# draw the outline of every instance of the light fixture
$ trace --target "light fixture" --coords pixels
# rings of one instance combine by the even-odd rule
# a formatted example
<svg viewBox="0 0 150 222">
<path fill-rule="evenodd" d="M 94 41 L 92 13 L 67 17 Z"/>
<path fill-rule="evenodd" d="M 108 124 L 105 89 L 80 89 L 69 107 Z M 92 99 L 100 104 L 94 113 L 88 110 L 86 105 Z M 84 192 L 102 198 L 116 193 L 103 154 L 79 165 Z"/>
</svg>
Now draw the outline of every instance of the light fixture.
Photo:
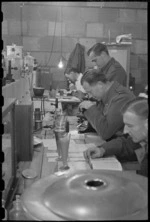
<svg viewBox="0 0 150 222">
<path fill-rule="evenodd" d="M 59 62 L 58 65 L 59 68 L 63 68 L 64 67 L 64 63 L 63 62 L 62 57 L 61 57 Z"/>
<path fill-rule="evenodd" d="M 60 6 L 60 26 L 61 32 L 60 32 L 61 46 L 61 54 L 60 59 L 58 64 L 58 68 L 62 69 L 63 67 L 64 69 L 64 60 L 65 60 L 63 56 L 62 55 L 62 6 Z"/>
</svg>

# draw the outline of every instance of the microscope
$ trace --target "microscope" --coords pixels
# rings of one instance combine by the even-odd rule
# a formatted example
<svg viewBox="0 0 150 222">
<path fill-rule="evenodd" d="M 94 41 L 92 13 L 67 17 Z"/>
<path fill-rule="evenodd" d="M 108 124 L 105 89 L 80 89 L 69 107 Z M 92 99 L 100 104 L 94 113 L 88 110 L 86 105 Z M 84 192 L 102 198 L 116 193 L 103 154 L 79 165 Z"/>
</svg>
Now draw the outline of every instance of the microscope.
<svg viewBox="0 0 150 222">
<path fill-rule="evenodd" d="M 80 134 L 90 132 L 96 132 L 95 130 L 88 121 L 84 115 L 84 113 L 86 110 L 87 109 L 82 109 L 81 111 L 80 108 L 78 114 L 77 112 L 78 122 L 78 127 L 77 125 L 78 133 Z M 89 98 L 87 94 L 82 100 L 82 101 L 87 100 L 94 101 L 92 102 L 97 102 L 97 100 L 92 97 Z"/>
</svg>

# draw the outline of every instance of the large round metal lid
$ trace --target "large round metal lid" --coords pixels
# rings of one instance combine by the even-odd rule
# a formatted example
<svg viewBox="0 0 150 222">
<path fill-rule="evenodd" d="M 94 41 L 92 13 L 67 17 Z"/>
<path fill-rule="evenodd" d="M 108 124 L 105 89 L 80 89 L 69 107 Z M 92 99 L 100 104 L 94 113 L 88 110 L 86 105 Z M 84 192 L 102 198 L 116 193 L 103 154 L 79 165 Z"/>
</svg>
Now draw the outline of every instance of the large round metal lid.
<svg viewBox="0 0 150 222">
<path fill-rule="evenodd" d="M 25 191 L 23 200 L 24 206 L 32 215 L 39 215 L 38 219 L 44 219 L 44 220 L 57 218 L 56 219 L 60 218 L 63 220 L 107 220 L 130 219 L 147 219 L 147 178 L 141 176 L 128 173 L 124 172 L 103 170 L 82 170 L 80 171 L 72 172 L 59 177 L 53 175 L 47 178 L 44 178 L 32 185 L 29 189 Z M 43 211 L 41 216 L 39 213 L 37 214 L 38 209 L 41 211 L 43 210 L 37 207 L 41 205 L 46 213 L 44 215 Z M 36 214 L 33 210 L 33 205 L 36 205 Z M 37 191 L 32 191 L 38 187 Z M 35 193 L 39 197 L 35 198 Z"/>
</svg>

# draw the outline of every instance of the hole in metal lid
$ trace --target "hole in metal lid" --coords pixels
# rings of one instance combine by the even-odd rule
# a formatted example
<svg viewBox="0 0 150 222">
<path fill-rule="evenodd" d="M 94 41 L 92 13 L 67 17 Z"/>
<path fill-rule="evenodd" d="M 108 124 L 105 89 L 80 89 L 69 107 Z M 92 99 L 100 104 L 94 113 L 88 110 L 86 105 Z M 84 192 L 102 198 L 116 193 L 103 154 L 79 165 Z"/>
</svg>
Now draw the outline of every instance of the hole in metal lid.
<svg viewBox="0 0 150 222">
<path fill-rule="evenodd" d="M 92 179 L 94 180 L 89 180 L 87 181 L 86 179 L 85 184 L 86 184 L 86 188 L 90 189 L 94 189 L 95 190 L 101 187 L 106 185 L 107 184 L 103 181 L 99 179 Z"/>
</svg>

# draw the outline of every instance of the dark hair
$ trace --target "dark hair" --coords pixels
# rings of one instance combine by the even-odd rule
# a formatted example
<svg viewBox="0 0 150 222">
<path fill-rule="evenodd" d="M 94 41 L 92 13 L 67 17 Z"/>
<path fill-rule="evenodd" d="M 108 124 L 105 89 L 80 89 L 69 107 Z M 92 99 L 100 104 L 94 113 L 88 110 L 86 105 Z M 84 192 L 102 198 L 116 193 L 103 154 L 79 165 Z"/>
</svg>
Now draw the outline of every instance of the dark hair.
<svg viewBox="0 0 150 222">
<path fill-rule="evenodd" d="M 138 97 L 137 98 L 129 102 L 123 107 L 121 111 L 122 113 L 123 114 L 128 111 L 129 111 L 135 114 L 143 119 L 147 119 L 148 117 L 148 100 L 146 98 Z"/>
<path fill-rule="evenodd" d="M 87 53 L 88 57 L 92 51 L 93 52 L 94 52 L 95 55 L 98 56 L 103 52 L 106 52 L 109 56 L 109 53 L 106 45 L 105 45 L 101 43 L 97 43 L 89 49 Z"/>
<path fill-rule="evenodd" d="M 103 73 L 98 69 L 99 70 L 93 69 L 88 69 L 88 70 L 84 72 L 82 77 L 81 80 L 81 82 L 82 86 L 84 81 L 85 83 L 85 81 L 89 83 L 89 85 L 94 85 L 99 81 L 104 82 L 102 83 L 106 83 L 108 81 Z"/>
<path fill-rule="evenodd" d="M 67 69 L 67 72 L 66 70 L 64 74 L 70 74 L 70 72 L 79 73 L 79 70 L 77 68 L 71 67 Z"/>
</svg>

